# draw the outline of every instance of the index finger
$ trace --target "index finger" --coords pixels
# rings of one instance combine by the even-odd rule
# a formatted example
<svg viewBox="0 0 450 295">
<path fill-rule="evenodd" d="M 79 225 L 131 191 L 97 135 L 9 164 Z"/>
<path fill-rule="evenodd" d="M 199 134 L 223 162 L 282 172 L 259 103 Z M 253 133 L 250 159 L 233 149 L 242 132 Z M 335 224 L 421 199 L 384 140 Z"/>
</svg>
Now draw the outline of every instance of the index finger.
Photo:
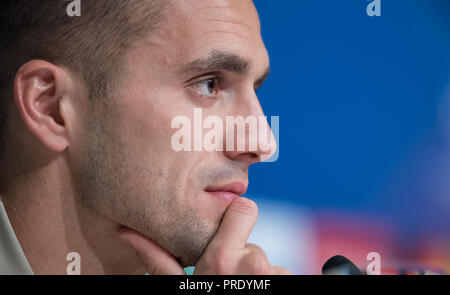
<svg viewBox="0 0 450 295">
<path fill-rule="evenodd" d="M 251 232 L 258 218 L 258 208 L 255 202 L 244 197 L 237 197 L 231 204 L 225 213 L 220 226 L 215 236 L 211 242 L 211 244 L 231 249 L 236 249 L 240 248 L 244 249 Z"/>
<path fill-rule="evenodd" d="M 131 229 L 125 227 L 119 228 L 118 236 L 119 238 L 133 247 L 142 261 L 145 265 L 149 274 L 154 275 L 184 275 L 185 273 L 182 267 L 170 253 L 155 242 L 143 235 Z"/>
</svg>

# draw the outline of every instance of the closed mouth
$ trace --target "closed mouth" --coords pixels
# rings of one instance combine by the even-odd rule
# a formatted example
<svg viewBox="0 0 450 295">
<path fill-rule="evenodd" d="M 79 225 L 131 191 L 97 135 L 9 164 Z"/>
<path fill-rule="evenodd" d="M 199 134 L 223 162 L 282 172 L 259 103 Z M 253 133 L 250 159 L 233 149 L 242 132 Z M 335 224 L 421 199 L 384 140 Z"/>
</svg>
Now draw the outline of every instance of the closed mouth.
<svg viewBox="0 0 450 295">
<path fill-rule="evenodd" d="M 233 182 L 235 183 L 230 183 L 225 185 L 219 186 L 210 186 L 205 189 L 206 192 L 223 192 L 230 193 L 234 194 L 238 196 L 245 194 L 247 187 L 243 182 Z"/>
</svg>

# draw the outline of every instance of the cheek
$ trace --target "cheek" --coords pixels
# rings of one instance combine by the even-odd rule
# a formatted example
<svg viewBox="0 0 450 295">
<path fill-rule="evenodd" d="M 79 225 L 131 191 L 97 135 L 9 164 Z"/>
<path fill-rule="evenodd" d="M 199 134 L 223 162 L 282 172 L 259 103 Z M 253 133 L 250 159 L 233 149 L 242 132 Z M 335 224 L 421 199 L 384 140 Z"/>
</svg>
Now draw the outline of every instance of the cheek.
<svg viewBox="0 0 450 295">
<path fill-rule="evenodd" d="M 156 194 L 155 198 L 164 198 L 177 199 L 177 206 L 187 205 L 197 199 L 199 192 L 202 193 L 202 185 L 198 177 L 200 172 L 198 166 L 208 156 L 202 152 L 176 152 L 172 146 L 172 137 L 178 129 L 171 128 L 173 119 L 177 116 L 183 115 L 189 117 L 193 123 L 194 105 L 181 92 L 150 89 L 151 87 L 140 88 L 136 85 L 133 91 L 133 86 L 129 84 L 127 95 L 119 100 L 117 127 L 127 152 L 122 157 L 133 157 L 133 165 L 136 169 L 130 173 L 137 174 L 136 186 L 145 187 Z M 151 182 L 152 187 L 148 187 Z"/>
<path fill-rule="evenodd" d="M 162 104 L 163 96 L 159 95 L 148 95 L 146 96 L 142 93 L 136 93 L 123 100 L 117 108 L 120 112 L 116 121 L 118 133 L 124 146 L 124 150 L 123 156 L 134 168 L 131 172 L 137 179 L 136 185 L 142 187 L 153 185 L 150 189 L 158 194 L 169 195 L 177 195 L 179 190 L 183 189 L 187 180 L 187 176 L 186 171 L 190 169 L 192 161 L 189 154 L 176 152 L 171 145 L 171 139 L 175 129 L 171 128 L 172 118 L 182 113 L 173 108 L 168 98 L 164 98 L 167 102 Z"/>
</svg>

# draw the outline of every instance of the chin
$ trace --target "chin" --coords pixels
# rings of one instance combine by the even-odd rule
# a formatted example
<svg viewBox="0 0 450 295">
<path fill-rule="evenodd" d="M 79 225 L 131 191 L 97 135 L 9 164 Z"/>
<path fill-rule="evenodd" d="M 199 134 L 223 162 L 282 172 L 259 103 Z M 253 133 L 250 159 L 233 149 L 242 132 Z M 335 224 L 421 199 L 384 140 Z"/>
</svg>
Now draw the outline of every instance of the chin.
<svg viewBox="0 0 450 295">
<path fill-rule="evenodd" d="M 169 251 L 175 257 L 182 267 L 195 266 L 202 256 L 210 241 L 213 239 L 219 225 L 215 225 L 210 227 L 207 231 L 198 232 L 188 237 L 184 236 L 184 235 L 175 239 L 183 239 L 181 243 L 177 244 L 169 245 L 175 248 L 173 252 Z"/>
</svg>

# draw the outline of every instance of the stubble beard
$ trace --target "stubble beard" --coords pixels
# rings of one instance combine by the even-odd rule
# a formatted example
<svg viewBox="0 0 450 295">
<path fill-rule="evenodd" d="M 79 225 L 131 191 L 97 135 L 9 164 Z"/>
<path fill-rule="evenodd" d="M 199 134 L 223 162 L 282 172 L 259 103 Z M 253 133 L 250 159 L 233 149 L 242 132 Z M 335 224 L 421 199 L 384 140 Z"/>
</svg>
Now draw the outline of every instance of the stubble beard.
<svg viewBox="0 0 450 295">
<path fill-rule="evenodd" d="M 127 156 L 126 145 L 114 131 L 114 124 L 105 118 L 92 115 L 88 122 L 86 147 L 78 177 L 77 185 L 78 199 L 83 206 L 87 207 L 103 217 L 137 231 L 146 236 L 170 252 L 179 262 L 183 267 L 196 265 L 210 241 L 216 233 L 220 220 L 210 221 L 202 218 L 197 207 L 190 204 L 179 205 L 176 201 L 174 190 L 166 186 L 155 188 L 149 188 L 144 182 L 139 188 L 135 186 L 128 190 L 127 182 L 136 184 L 136 177 L 143 179 L 154 176 L 168 178 L 162 174 L 141 170 L 150 168 L 132 164 L 132 158 Z M 196 196 L 186 196 L 187 198 Z"/>
</svg>

